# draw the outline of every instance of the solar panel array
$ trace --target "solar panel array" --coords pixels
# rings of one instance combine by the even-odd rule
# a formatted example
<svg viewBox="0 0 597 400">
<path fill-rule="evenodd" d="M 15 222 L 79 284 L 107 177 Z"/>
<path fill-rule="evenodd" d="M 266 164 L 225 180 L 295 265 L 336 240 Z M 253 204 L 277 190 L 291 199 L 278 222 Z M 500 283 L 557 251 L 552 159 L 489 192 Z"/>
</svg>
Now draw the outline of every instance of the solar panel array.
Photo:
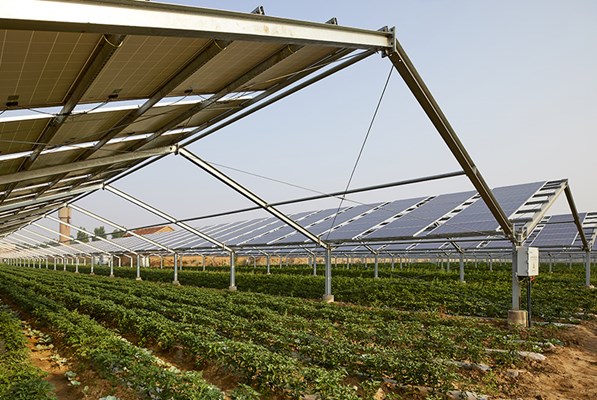
<svg viewBox="0 0 597 400">
<path fill-rule="evenodd" d="M 456 215 L 444 224 L 430 232 L 429 235 L 456 235 L 464 233 L 477 232 L 486 232 L 498 230 L 499 225 L 495 220 L 489 209 L 481 199 L 477 201 Z M 496 188 L 493 193 L 497 201 L 508 216 L 512 214 L 537 192 L 546 182 L 536 182 L 532 183 Z"/>
<path fill-rule="evenodd" d="M 572 245 L 578 234 L 578 229 L 574 222 L 572 215 L 556 215 L 551 217 L 543 228 L 531 244 L 532 246 L 539 247 L 557 247 L 572 246 Z M 585 218 L 585 214 L 579 215 L 581 220 Z"/>
<path fill-rule="evenodd" d="M 3 7 L 3 27 L 0 31 L 2 50 L 0 68 L 0 135 L 5 141 L 0 156 L 0 213 L 6 210 L 0 228 L 0 235 L 12 232 L 81 194 L 98 189 L 102 183 L 133 167 L 145 159 L 174 151 L 168 147 L 210 129 L 242 111 L 288 89 L 300 81 L 314 75 L 358 50 L 364 53 L 352 58 L 355 62 L 392 44 L 392 33 L 247 14 L 148 2 L 88 2 L 54 1 L 50 10 L 43 1 L 32 0 L 26 8 L 16 3 Z M 135 105 L 115 108 L 108 105 L 118 101 L 131 101 Z M 37 108 L 29 116 L 11 115 L 15 111 Z M 149 25 L 129 23 L 130 12 Z"/>
</svg>

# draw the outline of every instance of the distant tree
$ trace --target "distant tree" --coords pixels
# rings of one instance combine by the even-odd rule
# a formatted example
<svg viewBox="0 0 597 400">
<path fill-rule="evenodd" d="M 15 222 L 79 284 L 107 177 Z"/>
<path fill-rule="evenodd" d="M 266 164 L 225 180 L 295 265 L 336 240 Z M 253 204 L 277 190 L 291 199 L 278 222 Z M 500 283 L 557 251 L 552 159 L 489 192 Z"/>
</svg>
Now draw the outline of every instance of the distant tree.
<svg viewBox="0 0 597 400">
<path fill-rule="evenodd" d="M 96 228 L 94 228 L 94 235 L 96 235 L 91 239 L 94 241 L 100 240 L 95 236 L 98 236 L 105 238 L 106 236 L 106 234 L 104 226 L 100 226 Z"/>
<path fill-rule="evenodd" d="M 125 232 L 121 230 L 115 229 L 111 234 L 112 239 L 114 239 L 121 238 L 124 234 Z"/>
<path fill-rule="evenodd" d="M 77 232 L 76 239 L 82 242 L 86 243 L 89 241 L 89 237 L 87 233 L 81 230 L 78 230 Z"/>
</svg>

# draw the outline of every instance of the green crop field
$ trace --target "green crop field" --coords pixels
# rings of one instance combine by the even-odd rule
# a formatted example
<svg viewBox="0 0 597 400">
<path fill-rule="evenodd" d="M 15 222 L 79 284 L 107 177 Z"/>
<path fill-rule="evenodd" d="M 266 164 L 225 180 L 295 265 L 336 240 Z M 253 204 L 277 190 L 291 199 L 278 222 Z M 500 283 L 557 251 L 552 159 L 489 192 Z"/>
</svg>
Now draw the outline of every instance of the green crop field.
<svg viewBox="0 0 597 400">
<path fill-rule="evenodd" d="M 434 271 L 429 266 L 394 272 L 383 269 L 384 278 L 372 279 L 366 270 L 339 270 L 334 279 L 336 294 L 343 304 L 327 304 L 302 298 L 315 298 L 321 293 L 322 277 L 305 275 L 300 267 L 267 275 L 248 269 L 238 273 L 239 292 L 206 288 L 227 286 L 227 272 L 185 270 L 180 273 L 181 288 L 165 283 L 171 279 L 172 270 L 143 269 L 141 281 L 42 269 L 2 266 L 0 270 L 0 295 L 31 317 L 37 325 L 52 335 L 86 368 L 92 368 L 101 376 L 117 384 L 134 389 L 141 398 L 180 399 L 239 398 L 299 398 L 312 395 L 329 399 L 370 398 L 383 387 L 387 398 L 402 398 L 412 387 L 425 387 L 432 396 L 454 390 L 496 394 L 508 389 L 494 383 L 506 368 L 525 362 L 516 351 L 540 351 L 556 342 L 557 328 L 544 326 L 522 331 L 509 329 L 503 322 L 455 315 L 497 316 L 507 308 L 508 292 L 507 271 L 469 271 L 466 284 L 459 283 L 452 273 Z M 538 308 L 551 319 L 570 321 L 588 317 L 596 311 L 597 299 L 593 290 L 583 289 L 578 278 L 579 270 L 561 268 L 555 274 L 542 276 L 536 284 Z M 174 368 L 153 355 L 151 351 L 160 353 L 167 361 L 177 354 L 185 360 L 186 370 Z M 116 276 L 134 277 L 134 269 L 118 268 Z M 202 370 L 218 371 L 207 379 L 201 375 Z M 107 273 L 106 268 L 96 268 L 96 274 Z M 487 352 L 489 348 L 504 352 Z"/>
</svg>

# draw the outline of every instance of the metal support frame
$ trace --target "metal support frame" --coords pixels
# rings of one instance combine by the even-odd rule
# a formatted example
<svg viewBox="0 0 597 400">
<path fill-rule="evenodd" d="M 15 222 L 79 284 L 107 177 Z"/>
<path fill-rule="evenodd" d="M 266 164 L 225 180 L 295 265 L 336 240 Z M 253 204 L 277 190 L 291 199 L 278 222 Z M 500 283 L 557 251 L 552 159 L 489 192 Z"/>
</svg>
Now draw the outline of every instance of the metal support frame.
<svg viewBox="0 0 597 400">
<path fill-rule="evenodd" d="M 378 279 L 379 277 L 379 271 L 378 258 L 378 254 L 376 251 L 374 254 L 374 279 Z"/>
<path fill-rule="evenodd" d="M 325 248 L 325 273 L 324 277 L 325 285 L 325 291 L 323 297 L 324 302 L 330 303 L 334 301 L 334 297 L 332 293 L 332 273 L 331 262 L 332 252 L 331 248 Z"/>
<path fill-rule="evenodd" d="M 38 139 L 31 155 L 19 166 L 18 171 L 27 171 L 34 163 L 42 152 L 52 140 L 69 116 L 92 83 L 123 41 L 125 36 L 117 34 L 105 35 L 100 39 L 93 53 L 89 58 L 89 60 L 71 87 L 65 98 L 64 104 L 60 112 L 53 117 L 47 124 Z M 11 182 L 5 191 L 2 200 L 8 198 L 19 180 Z M 11 7 L 14 9 L 19 9 L 22 7 Z"/>
<path fill-rule="evenodd" d="M 331 248 L 328 244 L 277 209 L 253 193 L 237 182 L 220 171 L 185 148 L 181 148 L 178 153 L 192 163 L 205 171 L 231 188 L 236 191 L 262 208 L 303 235 L 316 244 L 326 249 Z"/>
<path fill-rule="evenodd" d="M 234 250 L 223 243 L 196 229 L 183 222 L 179 222 L 178 220 L 171 216 L 124 192 L 109 185 L 105 185 L 104 189 L 136 205 L 162 218 L 199 237 L 207 241 L 228 252 L 233 252 Z"/>
<path fill-rule="evenodd" d="M 235 280 L 236 276 L 235 263 L 235 254 L 234 252 L 230 252 L 230 278 L 229 291 L 236 291 L 237 289 Z"/>
<path fill-rule="evenodd" d="M 19 8 L 6 4 L 0 4 L 0 23 L 7 29 L 21 29 L 100 33 L 109 32 L 126 35 L 152 35 L 226 39 L 231 40 L 256 40 L 292 44 L 307 44 L 353 48 L 392 48 L 393 32 L 370 31 L 361 29 L 341 27 L 329 24 L 298 21 L 253 14 L 144 2 L 59 1 L 23 0 Z"/>
<path fill-rule="evenodd" d="M 464 254 L 463 252 L 459 252 L 459 282 L 463 283 L 465 282 L 464 275 L 465 271 L 464 262 Z"/>
<path fill-rule="evenodd" d="M 489 187 L 455 132 L 448 120 L 440 108 L 399 42 L 395 40 L 395 51 L 388 51 L 388 57 L 407 85 L 414 96 L 421 106 L 452 153 L 487 206 L 505 234 L 513 243 L 516 241 L 514 229 L 507 216 L 497 201 Z"/>
<path fill-rule="evenodd" d="M 579 218 L 578 213 L 571 190 L 569 185 L 566 185 L 565 192 L 568 203 L 576 226 L 583 245 L 583 250 L 590 251 L 591 247 L 587 239 L 582 226 L 582 223 Z"/>
<path fill-rule="evenodd" d="M 98 167 L 117 164 L 123 162 L 144 159 L 160 155 L 164 155 L 173 153 L 177 150 L 175 146 L 166 146 L 147 150 L 141 150 L 129 153 L 119 154 L 111 156 L 100 157 L 82 161 L 78 161 L 60 165 L 29 170 L 17 172 L 0 176 L 0 185 L 10 183 L 20 182 L 30 180 L 62 174 L 67 174 L 76 171 Z"/>
<path fill-rule="evenodd" d="M 592 288 L 591 281 L 591 253 L 590 251 L 586 251 L 585 256 L 585 286 L 589 288 Z"/>
<path fill-rule="evenodd" d="M 71 203 L 67 203 L 67 205 L 73 209 L 99 221 L 104 223 L 124 232 L 124 233 L 128 233 L 135 237 L 140 239 L 170 253 L 174 253 L 174 251 L 163 245 L 153 240 L 147 238 L 142 235 L 139 235 L 125 227 L 117 224 L 98 215 Z"/>
<path fill-rule="evenodd" d="M 180 285 L 180 283 L 178 277 L 178 267 L 179 257 L 177 253 L 174 253 L 173 257 L 174 259 L 174 271 L 173 282 L 171 282 L 175 285 Z"/>
<path fill-rule="evenodd" d="M 71 252 L 65 252 L 62 256 L 65 260 L 66 263 L 66 258 L 65 256 L 69 254 L 81 254 L 90 255 L 90 253 L 87 253 L 83 251 L 75 249 L 75 248 L 65 243 L 59 242 L 58 244 L 67 248 L 71 249 Z M 25 229 L 22 229 L 22 231 L 29 233 L 42 238 L 49 241 L 54 241 L 56 240 L 48 236 L 40 234 L 40 233 Z M 56 233 L 48 228 L 42 227 L 46 230 L 50 231 L 52 233 Z M 47 243 L 41 242 L 42 244 L 46 244 Z"/>
<path fill-rule="evenodd" d="M 51 233 L 56 233 L 60 236 L 66 238 L 67 238 L 77 243 L 90 248 L 100 253 L 101 254 L 109 254 L 103 250 L 99 248 L 88 243 L 83 242 L 79 240 L 71 238 L 70 236 L 55 231 L 40 224 L 36 222 L 33 222 L 29 225 L 32 225 L 44 230 L 45 230 Z M 81 253 L 86 254 L 92 254 L 90 253 L 85 253 L 79 250 Z M 58 243 L 64 245 L 63 241 Z M 74 247 L 70 246 L 69 247 L 74 249 Z M 74 254 L 72 255 L 76 254 L 78 253 L 72 253 Z"/>
<path fill-rule="evenodd" d="M 78 231 L 81 231 L 91 237 L 94 237 L 101 241 L 108 243 L 113 246 L 125 251 L 134 254 L 138 254 L 134 250 L 130 249 L 104 237 L 97 235 L 80 227 L 71 224 L 56 218 L 50 215 L 45 215 L 45 217 L 49 219 L 59 223 L 65 225 Z"/>
</svg>

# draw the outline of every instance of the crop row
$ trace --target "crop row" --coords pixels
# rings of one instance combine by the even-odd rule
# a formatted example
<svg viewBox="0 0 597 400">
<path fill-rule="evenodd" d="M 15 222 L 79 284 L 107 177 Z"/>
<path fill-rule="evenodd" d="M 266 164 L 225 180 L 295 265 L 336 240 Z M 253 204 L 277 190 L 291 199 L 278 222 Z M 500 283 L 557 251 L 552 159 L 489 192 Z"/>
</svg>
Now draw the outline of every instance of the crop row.
<svg viewBox="0 0 597 400">
<path fill-rule="evenodd" d="M 31 364 L 30 355 L 25 336 L 23 332 L 20 319 L 5 305 L 0 302 L 0 399 L 55 400 L 54 389 L 49 383 L 43 380 L 45 373 Z"/>
<path fill-rule="evenodd" d="M 138 348 L 87 316 L 68 310 L 60 304 L 21 285 L 14 280 L 2 279 L 0 286 L 1 293 L 12 300 L 46 326 L 70 348 L 78 359 L 87 361 L 101 376 L 120 383 L 125 386 L 134 388 L 142 398 L 155 399 L 159 398 L 180 399 L 223 399 L 223 393 L 209 384 L 196 372 L 182 372 L 165 364 L 144 349 Z"/>
<path fill-rule="evenodd" d="M 273 298 L 269 296 L 171 287 L 152 284 L 27 269 L 14 269 L 9 277 L 34 291 L 105 322 L 110 322 L 124 332 L 134 332 L 145 340 L 152 341 L 165 348 L 180 344 L 201 360 L 214 359 L 222 366 L 234 369 L 249 382 L 261 388 L 299 395 L 312 392 L 321 394 L 342 391 L 350 395 L 350 388 L 344 387 L 340 381 L 347 374 L 337 366 L 342 365 L 350 375 L 395 379 L 402 383 L 441 386 L 455 378 L 451 365 L 437 361 L 450 359 L 485 361 L 484 346 L 514 348 L 512 339 L 506 344 L 507 333 L 487 324 L 472 323 L 463 318 L 443 318 L 437 315 L 398 312 L 393 310 L 356 307 L 338 307 L 286 298 Z"/>
<path fill-rule="evenodd" d="M 426 268 L 412 268 L 408 270 L 391 272 L 387 267 L 380 269 L 380 280 L 365 275 L 371 274 L 371 270 L 353 268 L 352 277 L 342 269 L 334 270 L 332 285 L 336 300 L 349 303 L 370 306 L 380 306 L 415 311 L 441 311 L 456 315 L 467 315 L 489 317 L 505 317 L 510 307 L 511 290 L 510 273 L 506 268 L 490 271 L 480 269 L 467 272 L 467 284 L 458 283 L 457 272 L 441 272 L 433 265 Z M 584 270 L 577 267 L 570 269 L 563 267 L 553 274 L 543 273 L 533 283 L 533 316 L 548 321 L 567 321 L 589 313 L 597 314 L 597 293 L 582 286 Z M 235 283 L 240 290 L 313 299 L 321 298 L 324 284 L 323 277 L 295 274 L 296 267 L 290 269 L 287 275 L 283 269 L 271 275 L 238 272 Z M 211 271 L 184 270 L 179 272 L 178 280 L 184 285 L 222 289 L 229 286 L 229 273 L 220 268 L 219 272 Z M 144 280 L 163 282 L 172 282 L 172 269 L 142 269 L 141 275 Z M 121 267 L 114 270 L 116 277 L 136 278 L 135 268 Z M 95 266 L 96 274 L 109 275 L 109 268 Z M 80 273 L 89 273 L 89 267 L 79 266 Z"/>
</svg>

